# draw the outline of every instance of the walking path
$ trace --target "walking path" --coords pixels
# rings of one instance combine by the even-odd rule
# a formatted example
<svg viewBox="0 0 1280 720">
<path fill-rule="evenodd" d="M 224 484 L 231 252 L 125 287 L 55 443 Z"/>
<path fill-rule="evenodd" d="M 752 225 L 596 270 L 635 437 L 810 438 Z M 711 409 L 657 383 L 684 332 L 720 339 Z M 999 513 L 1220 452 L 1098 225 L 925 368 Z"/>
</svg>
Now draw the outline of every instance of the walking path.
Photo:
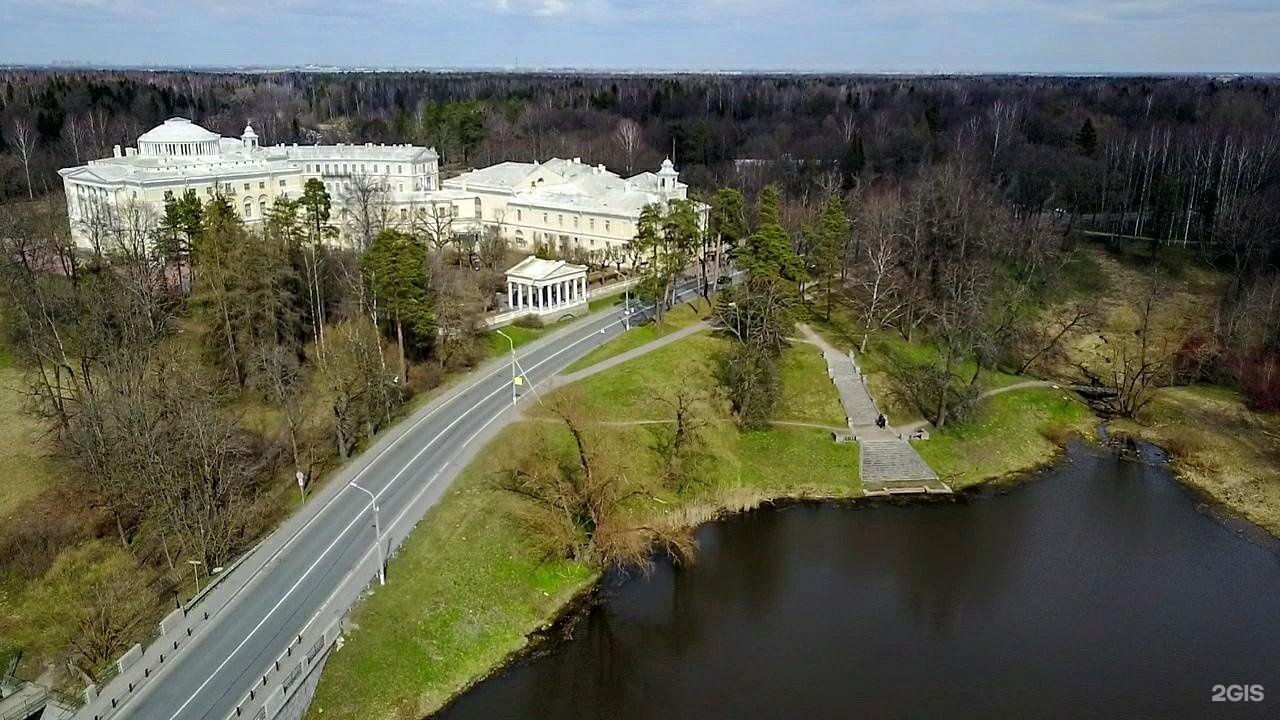
<svg viewBox="0 0 1280 720">
<path fill-rule="evenodd" d="M 1059 388 L 1065 387 L 1060 383 L 1040 380 L 1030 380 L 1015 383 L 986 391 L 977 396 L 976 400 L 984 399 L 1007 392 L 1021 389 L 1046 387 Z M 903 426 L 901 431 L 908 435 L 918 430 L 933 426 L 928 420 L 921 419 Z"/>
<path fill-rule="evenodd" d="M 860 476 L 866 495 L 882 495 L 904 493 L 951 493 L 950 489 L 924 461 L 901 433 L 887 425 L 882 429 L 875 424 L 881 413 L 867 389 L 865 379 L 850 354 L 840 352 L 805 324 L 797 326 L 806 341 L 820 348 L 827 363 L 829 376 L 836 387 L 846 414 L 849 428 L 860 447 Z"/>
<path fill-rule="evenodd" d="M 557 387 L 561 385 L 571 383 L 599 373 L 692 335 L 705 331 L 711 327 L 707 321 L 700 321 L 650 342 L 617 355 L 572 373 L 558 376 L 552 383 L 552 387 Z"/>
</svg>

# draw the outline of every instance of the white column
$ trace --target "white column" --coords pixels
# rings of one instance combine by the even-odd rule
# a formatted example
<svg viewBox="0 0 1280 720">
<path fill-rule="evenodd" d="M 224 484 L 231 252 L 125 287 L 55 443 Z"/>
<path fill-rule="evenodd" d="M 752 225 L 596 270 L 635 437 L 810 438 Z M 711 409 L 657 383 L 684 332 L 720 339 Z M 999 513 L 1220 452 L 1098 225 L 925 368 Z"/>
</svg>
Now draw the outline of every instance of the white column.
<svg viewBox="0 0 1280 720">
<path fill-rule="evenodd" d="M 508 306 L 510 310 L 515 308 L 514 284 L 512 281 L 508 281 L 507 289 L 508 291 Z"/>
<path fill-rule="evenodd" d="M 587 286 L 587 278 L 585 275 L 579 279 L 582 295 L 582 302 L 588 302 L 589 296 L 589 290 Z"/>
</svg>

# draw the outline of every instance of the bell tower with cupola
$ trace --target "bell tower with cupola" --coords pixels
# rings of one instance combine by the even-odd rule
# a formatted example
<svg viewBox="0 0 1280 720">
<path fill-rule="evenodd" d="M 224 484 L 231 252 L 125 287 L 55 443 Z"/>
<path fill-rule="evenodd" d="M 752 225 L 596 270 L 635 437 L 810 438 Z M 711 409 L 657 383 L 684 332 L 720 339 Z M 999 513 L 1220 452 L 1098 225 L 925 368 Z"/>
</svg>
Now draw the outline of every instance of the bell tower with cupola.
<svg viewBox="0 0 1280 720">
<path fill-rule="evenodd" d="M 659 192 L 669 197 L 679 196 L 680 187 L 679 180 L 679 174 L 669 157 L 663 161 L 659 171 L 655 174 L 658 179 Z"/>
<path fill-rule="evenodd" d="M 241 138 L 244 148 L 249 149 L 254 149 L 258 148 L 258 136 L 250 124 L 247 123 Z"/>
</svg>

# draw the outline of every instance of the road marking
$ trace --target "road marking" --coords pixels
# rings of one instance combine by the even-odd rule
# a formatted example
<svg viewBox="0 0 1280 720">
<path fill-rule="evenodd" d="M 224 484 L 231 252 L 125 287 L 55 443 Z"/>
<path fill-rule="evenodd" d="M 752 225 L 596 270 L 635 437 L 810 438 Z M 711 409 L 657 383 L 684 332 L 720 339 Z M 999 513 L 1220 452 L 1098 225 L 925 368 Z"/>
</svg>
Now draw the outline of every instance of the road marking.
<svg viewBox="0 0 1280 720">
<path fill-rule="evenodd" d="M 175 720 L 224 668 L 230 661 L 251 639 L 325 558 L 342 537 L 362 518 L 375 502 L 371 500 L 335 537 L 298 579 L 204 681 L 174 713 L 168 720 Z M 381 497 L 428 448 L 476 409 L 507 388 L 504 383 L 462 413 L 412 457 L 374 497 Z M 592 332 L 573 342 L 532 366 L 531 371 L 536 369 L 594 336 Z M 613 321 L 605 329 L 618 325 L 622 321 Z M 505 407 L 498 415 L 509 410 Z M 396 523 L 403 514 L 402 510 L 401 516 L 397 516 Z M 484 427 L 491 423 L 492 418 Z"/>
<path fill-rule="evenodd" d="M 499 366 L 489 373 L 454 393 L 422 417 L 417 420 L 369 460 L 365 464 L 351 480 L 358 480 L 382 457 L 410 434 L 418 426 L 465 394 L 504 370 L 504 366 Z M 222 609 L 226 608 L 270 565 L 276 562 L 281 554 L 350 488 L 345 484 L 300 528 L 267 558 L 222 605 Z M 494 391 L 462 412 L 459 417 L 424 445 L 422 449 L 409 460 L 377 494 L 378 498 L 396 482 L 406 469 L 413 465 L 430 446 L 459 422 L 498 392 L 505 390 L 509 386 L 505 382 Z M 207 685 L 212 679 L 260 627 L 261 623 L 254 628 L 241 644 L 230 653 L 227 658 L 201 686 L 187 700 L 171 719 L 176 717 Z M 581 338 L 533 366 L 535 369 L 595 334 L 594 329 Z M 131 694 L 117 707 L 117 713 L 123 710 L 132 701 L 146 693 Z M 363 515 L 370 507 L 368 505 L 357 514 L 356 519 Z M 594 321 L 607 320 L 610 316 L 606 313 Z M 616 320 L 604 327 L 608 328 L 623 322 Z M 265 616 L 269 617 L 279 607 L 279 603 Z M 534 348 L 525 351 L 526 357 L 538 349 Z M 583 323 L 583 328 L 591 327 L 595 322 Z M 313 568 L 309 568 L 300 580 L 304 580 Z M 321 560 L 331 548 L 333 544 L 320 555 Z M 346 533 L 350 525 L 339 534 L 339 538 Z M 186 643 L 182 649 L 189 647 L 192 643 Z M 204 635 L 204 627 L 198 635 Z"/>
<path fill-rule="evenodd" d="M 250 640 L 306 579 L 339 541 L 364 515 L 372 506 L 376 500 L 371 500 L 338 534 L 330 544 L 325 548 L 311 565 L 306 569 L 302 575 L 250 631 L 205 680 L 178 709 L 168 720 L 175 720 L 224 668 L 230 661 Z M 399 478 L 432 444 L 465 418 L 478 407 L 488 401 L 498 393 L 507 389 L 508 384 L 504 383 L 466 410 L 430 441 L 403 466 L 396 473 L 392 478 L 374 497 L 379 497 L 395 483 Z M 532 372 L 564 353 L 576 347 L 587 340 L 595 338 L 596 333 L 593 331 L 574 341 L 535 364 L 527 372 Z M 410 430 L 425 419 L 439 410 L 462 394 L 501 371 L 500 368 L 472 384 L 465 390 L 455 394 L 450 400 L 445 402 L 411 426 Z M 397 442 L 407 435 L 409 431 L 405 431 L 390 445 L 378 453 L 360 472 L 355 478 L 358 478 L 379 458 Z M 458 447 L 464 447 L 489 425 L 509 409 L 504 407 L 465 442 Z M 324 505 L 320 512 L 324 512 L 344 491 L 340 491 Z M 602 332 L 616 326 L 623 326 L 623 320 L 615 320 L 604 327 Z M 428 483 L 429 486 L 451 461 L 446 461 Z M 408 508 L 412 507 L 412 503 L 397 516 L 388 530 L 403 517 Z M 290 537 L 288 542 L 292 542 L 315 518 L 313 517 L 299 532 Z M 678 302 L 680 297 L 690 292 L 696 292 L 697 285 L 691 290 L 677 293 L 675 297 Z M 275 559 L 283 547 L 273 554 L 271 560 Z M 346 581 L 345 575 L 343 581 L 338 584 L 339 589 Z M 357 563 L 356 568 L 364 561 L 362 557 Z M 591 323 L 586 323 L 583 327 L 589 327 Z M 418 498 L 424 491 L 419 491 Z"/>
<path fill-rule="evenodd" d="M 464 395 L 505 369 L 505 364 L 497 367 L 491 372 L 479 378 L 464 388 L 457 390 L 420 418 L 416 420 L 367 461 L 350 480 L 357 481 L 387 453 L 396 447 L 420 425 Z M 222 606 L 227 607 L 256 579 L 258 575 L 286 549 L 342 496 L 349 488 L 345 484 L 331 497 L 296 531 L 285 540 L 232 594 Z M 535 349 L 526 349 L 525 354 L 527 358 Z M 605 314 L 600 319 L 607 319 L 609 315 Z M 585 328 L 593 323 L 584 323 Z M 463 413 L 470 412 L 474 406 Z"/>
</svg>

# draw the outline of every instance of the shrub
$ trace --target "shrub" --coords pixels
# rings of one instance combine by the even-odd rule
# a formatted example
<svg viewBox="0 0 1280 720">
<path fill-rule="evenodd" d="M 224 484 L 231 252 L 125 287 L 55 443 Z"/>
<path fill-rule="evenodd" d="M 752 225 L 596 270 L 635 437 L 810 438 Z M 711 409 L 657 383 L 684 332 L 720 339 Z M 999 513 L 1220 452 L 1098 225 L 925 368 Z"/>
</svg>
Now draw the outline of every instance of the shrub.
<svg viewBox="0 0 1280 720">
<path fill-rule="evenodd" d="M 519 327 L 530 329 L 539 329 L 544 327 L 544 323 L 540 317 L 535 315 L 527 315 L 516 320 L 513 324 Z"/>
</svg>

